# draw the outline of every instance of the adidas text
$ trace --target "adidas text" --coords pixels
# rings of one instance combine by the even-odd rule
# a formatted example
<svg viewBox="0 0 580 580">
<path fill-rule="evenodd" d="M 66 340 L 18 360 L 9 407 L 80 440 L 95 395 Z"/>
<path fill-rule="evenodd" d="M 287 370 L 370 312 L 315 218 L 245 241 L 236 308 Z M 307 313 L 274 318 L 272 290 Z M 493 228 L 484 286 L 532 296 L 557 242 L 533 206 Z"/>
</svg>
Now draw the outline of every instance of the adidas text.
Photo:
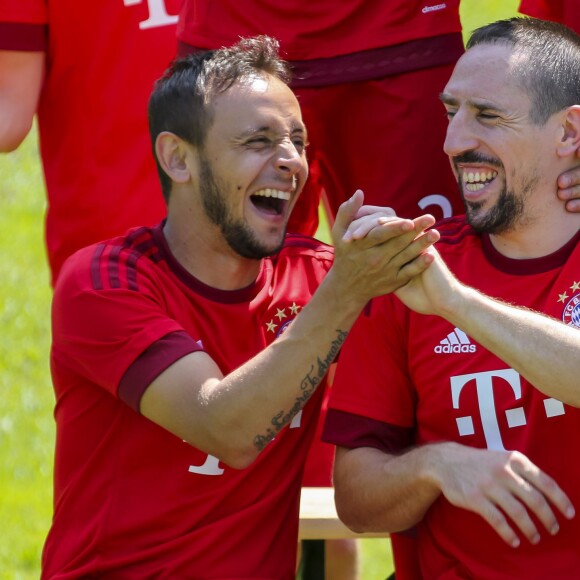
<svg viewBox="0 0 580 580">
<path fill-rule="evenodd" d="M 434 353 L 471 353 L 476 352 L 476 345 L 470 344 L 456 344 L 452 345 L 437 345 L 434 349 Z"/>
</svg>

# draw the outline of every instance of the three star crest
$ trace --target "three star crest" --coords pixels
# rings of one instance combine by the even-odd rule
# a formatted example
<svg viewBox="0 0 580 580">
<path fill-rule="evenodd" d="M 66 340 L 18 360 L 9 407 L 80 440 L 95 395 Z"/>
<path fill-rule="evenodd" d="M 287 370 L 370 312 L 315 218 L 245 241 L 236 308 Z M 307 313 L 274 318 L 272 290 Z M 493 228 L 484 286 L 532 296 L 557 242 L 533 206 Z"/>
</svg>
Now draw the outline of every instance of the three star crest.
<svg viewBox="0 0 580 580">
<path fill-rule="evenodd" d="M 267 332 L 276 333 L 276 329 L 280 324 L 285 319 L 289 316 L 295 317 L 302 308 L 302 306 L 298 305 L 294 301 L 291 305 L 281 309 L 276 306 L 276 312 L 270 321 L 264 323 L 267 329 Z"/>
</svg>

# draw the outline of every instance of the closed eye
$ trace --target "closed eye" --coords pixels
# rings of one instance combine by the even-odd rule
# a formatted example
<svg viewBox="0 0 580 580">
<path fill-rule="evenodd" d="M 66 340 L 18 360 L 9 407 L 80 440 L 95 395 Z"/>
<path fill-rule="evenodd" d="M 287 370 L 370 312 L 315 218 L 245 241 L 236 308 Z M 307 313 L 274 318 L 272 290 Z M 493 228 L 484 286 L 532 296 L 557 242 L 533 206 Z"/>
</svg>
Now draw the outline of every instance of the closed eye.
<svg viewBox="0 0 580 580">
<path fill-rule="evenodd" d="M 270 143 L 270 139 L 264 136 L 257 136 L 259 137 L 254 137 L 248 140 L 246 144 L 255 145 L 266 145 Z"/>
<path fill-rule="evenodd" d="M 300 153 L 304 151 L 308 145 L 308 143 L 302 138 L 294 138 L 293 137 L 292 142 L 297 150 Z"/>
</svg>

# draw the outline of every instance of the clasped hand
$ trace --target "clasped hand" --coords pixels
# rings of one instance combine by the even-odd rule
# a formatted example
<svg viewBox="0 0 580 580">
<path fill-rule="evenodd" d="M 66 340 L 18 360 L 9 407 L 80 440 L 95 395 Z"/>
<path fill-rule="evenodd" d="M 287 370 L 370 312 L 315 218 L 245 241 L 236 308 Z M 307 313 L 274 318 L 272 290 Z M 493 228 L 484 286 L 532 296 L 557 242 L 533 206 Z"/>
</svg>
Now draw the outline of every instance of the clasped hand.
<svg viewBox="0 0 580 580">
<path fill-rule="evenodd" d="M 424 215 L 412 220 L 400 218 L 391 209 L 373 206 L 363 206 L 363 194 L 359 189 L 351 198 L 340 207 L 333 230 L 333 241 L 336 256 L 334 266 L 335 274 L 350 280 L 351 291 L 367 299 L 391 292 L 404 285 L 424 271 L 433 262 L 433 256 L 427 251 L 439 238 L 438 232 L 434 230 L 425 231 L 436 222 L 431 215 Z"/>
</svg>

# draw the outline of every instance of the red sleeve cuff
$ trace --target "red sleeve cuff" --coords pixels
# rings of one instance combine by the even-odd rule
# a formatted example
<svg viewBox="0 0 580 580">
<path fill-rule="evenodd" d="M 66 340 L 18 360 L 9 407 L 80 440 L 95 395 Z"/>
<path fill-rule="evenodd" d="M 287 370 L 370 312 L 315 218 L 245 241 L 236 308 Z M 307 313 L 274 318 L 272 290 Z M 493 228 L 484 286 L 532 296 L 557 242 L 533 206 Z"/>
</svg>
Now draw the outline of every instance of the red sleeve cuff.
<svg viewBox="0 0 580 580">
<path fill-rule="evenodd" d="M 411 427 L 404 427 L 385 423 L 358 415 L 335 409 L 328 409 L 323 433 L 322 440 L 335 445 L 351 449 L 362 447 L 368 447 L 375 448 L 388 453 L 400 453 L 414 444 L 415 429 Z"/>
<path fill-rule="evenodd" d="M 4 50 L 25 51 L 33 52 L 34 51 L 46 51 L 47 47 L 47 26 L 43 24 L 22 23 L 8 22 L 0 22 L 0 49 Z"/>
<path fill-rule="evenodd" d="M 201 345 L 184 332 L 180 331 L 171 333 L 158 340 L 149 347 L 135 360 L 122 377 L 118 389 L 118 398 L 139 413 L 140 409 L 140 401 L 145 391 L 154 379 L 175 362 L 187 354 L 203 350 Z"/>
</svg>

